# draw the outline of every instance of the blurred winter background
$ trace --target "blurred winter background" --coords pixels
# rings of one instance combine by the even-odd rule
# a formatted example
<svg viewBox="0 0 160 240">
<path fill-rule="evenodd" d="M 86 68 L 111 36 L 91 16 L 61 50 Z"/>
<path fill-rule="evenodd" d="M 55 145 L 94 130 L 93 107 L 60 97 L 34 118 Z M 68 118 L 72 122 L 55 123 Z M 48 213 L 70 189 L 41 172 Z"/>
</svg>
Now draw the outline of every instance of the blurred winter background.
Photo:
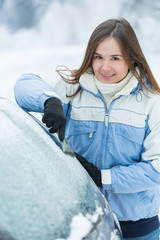
<svg viewBox="0 0 160 240">
<path fill-rule="evenodd" d="M 145 55 L 158 82 L 160 83 L 159 75 L 160 57 L 160 0 L 111 0 L 113 1 L 105 0 L 42 0 L 0 0 L 0 73 L 1 79 L 0 96 L 5 97 L 14 101 L 13 87 L 16 80 L 21 73 L 28 72 L 32 72 L 41 76 L 50 83 L 54 83 L 58 77 L 55 71 L 57 65 L 65 65 L 72 69 L 80 66 L 88 40 L 95 27 L 103 21 L 111 18 L 124 17 L 131 23 L 136 32 Z"/>
</svg>

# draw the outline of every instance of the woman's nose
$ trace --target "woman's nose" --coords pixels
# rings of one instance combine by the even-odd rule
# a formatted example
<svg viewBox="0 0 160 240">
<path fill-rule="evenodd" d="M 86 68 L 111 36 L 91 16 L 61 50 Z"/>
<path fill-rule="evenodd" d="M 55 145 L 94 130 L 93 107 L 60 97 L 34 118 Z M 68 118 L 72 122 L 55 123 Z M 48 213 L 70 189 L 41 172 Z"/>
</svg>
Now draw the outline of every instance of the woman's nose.
<svg viewBox="0 0 160 240">
<path fill-rule="evenodd" d="M 111 66 L 109 62 L 108 61 L 104 61 L 102 67 L 100 68 L 104 71 L 106 71 L 111 70 Z"/>
</svg>

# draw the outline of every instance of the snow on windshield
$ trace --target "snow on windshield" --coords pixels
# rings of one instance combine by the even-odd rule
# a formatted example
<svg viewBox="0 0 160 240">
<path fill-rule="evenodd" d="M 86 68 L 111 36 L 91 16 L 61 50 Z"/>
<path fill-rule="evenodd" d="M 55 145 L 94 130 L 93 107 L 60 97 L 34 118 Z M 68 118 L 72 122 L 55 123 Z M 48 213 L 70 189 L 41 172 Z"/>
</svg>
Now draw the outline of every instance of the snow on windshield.
<svg viewBox="0 0 160 240">
<path fill-rule="evenodd" d="M 79 163 L 76 159 L 65 155 L 57 146 L 53 141 L 35 121 L 17 106 L 0 98 L 0 116 L 1 122 L 0 129 L 1 133 L 0 162 L 1 169 L 0 180 L 0 203 L 1 209 L 0 220 L 9 232 L 12 233 L 17 240 L 37 239 L 41 240 L 59 237 L 64 237 L 69 233 L 68 225 L 69 226 L 73 215 L 77 215 L 81 211 L 86 200 L 86 186 L 88 180 L 86 175 Z M 68 223 L 66 227 L 66 222 Z M 59 235 L 61 231 L 61 236 Z"/>
</svg>

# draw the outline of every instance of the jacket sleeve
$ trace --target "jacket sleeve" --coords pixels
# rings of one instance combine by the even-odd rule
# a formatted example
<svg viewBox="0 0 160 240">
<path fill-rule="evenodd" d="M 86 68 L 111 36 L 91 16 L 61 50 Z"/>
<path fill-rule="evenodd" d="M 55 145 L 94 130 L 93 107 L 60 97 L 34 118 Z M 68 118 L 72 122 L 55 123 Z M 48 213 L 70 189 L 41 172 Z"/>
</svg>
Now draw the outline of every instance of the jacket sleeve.
<svg viewBox="0 0 160 240">
<path fill-rule="evenodd" d="M 15 85 L 14 90 L 16 102 L 23 108 L 28 111 L 39 112 L 43 112 L 44 108 L 44 102 L 51 96 L 59 98 L 59 97 L 54 89 L 43 80 L 43 79 L 36 75 L 32 74 L 22 74 L 19 78 Z"/>
<path fill-rule="evenodd" d="M 159 99 L 154 102 L 151 108 L 149 115 L 148 122 L 148 130 L 145 138 L 143 144 L 144 149 L 141 155 L 141 160 L 136 162 L 134 164 L 127 166 L 115 166 L 110 169 L 102 170 L 102 183 L 104 188 L 108 189 L 112 189 L 113 192 L 118 193 L 134 193 L 143 191 L 160 186 L 160 115 L 159 111 L 160 107 L 160 103 Z"/>
</svg>

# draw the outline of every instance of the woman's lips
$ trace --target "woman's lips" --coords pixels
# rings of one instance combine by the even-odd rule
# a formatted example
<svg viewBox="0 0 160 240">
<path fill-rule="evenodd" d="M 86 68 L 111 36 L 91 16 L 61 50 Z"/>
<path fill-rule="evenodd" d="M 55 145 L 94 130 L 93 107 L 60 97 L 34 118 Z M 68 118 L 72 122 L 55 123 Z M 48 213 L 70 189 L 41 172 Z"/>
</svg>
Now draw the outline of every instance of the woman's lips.
<svg viewBox="0 0 160 240">
<path fill-rule="evenodd" d="M 109 79 L 113 77 L 115 75 L 113 74 L 102 74 L 101 72 L 102 77 L 105 79 Z"/>
</svg>

